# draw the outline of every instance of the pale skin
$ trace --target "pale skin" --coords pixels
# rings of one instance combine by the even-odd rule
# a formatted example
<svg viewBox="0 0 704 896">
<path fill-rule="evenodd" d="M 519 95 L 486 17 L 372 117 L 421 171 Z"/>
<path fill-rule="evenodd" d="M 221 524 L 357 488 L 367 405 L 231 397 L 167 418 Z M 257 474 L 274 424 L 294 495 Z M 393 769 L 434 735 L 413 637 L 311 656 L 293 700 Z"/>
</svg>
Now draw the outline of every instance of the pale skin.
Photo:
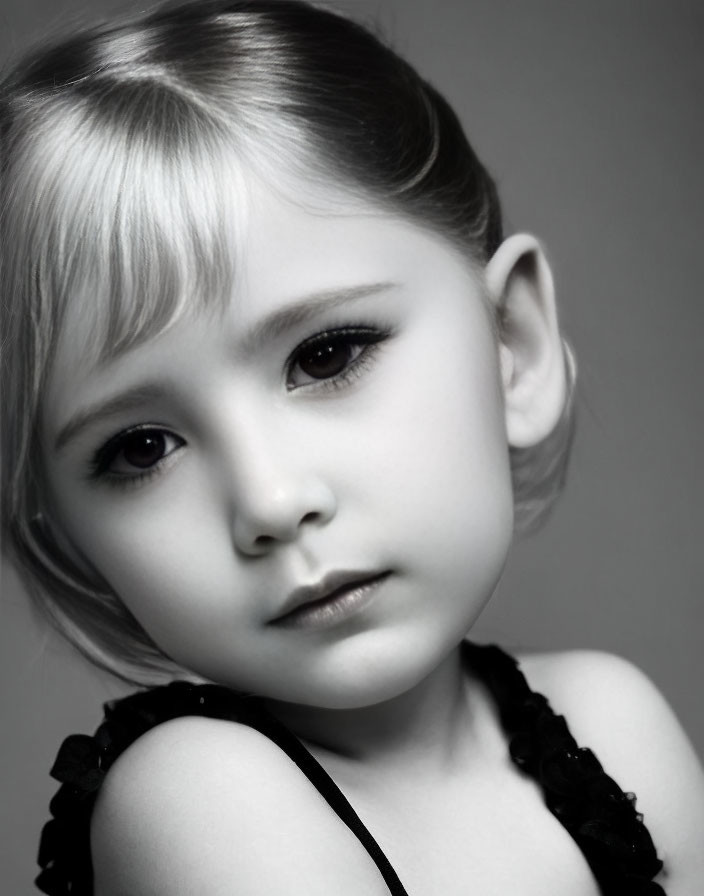
<svg viewBox="0 0 704 896">
<path fill-rule="evenodd" d="M 78 561 L 99 570 L 162 649 L 194 675 L 260 694 L 330 772 L 389 857 L 411 896 L 502 893 L 598 895 L 597 885 L 574 842 L 546 810 L 536 787 L 510 764 L 491 700 L 460 664 L 459 645 L 495 588 L 511 542 L 513 513 L 507 445 L 528 446 L 546 437 L 560 415 L 565 393 L 564 363 L 549 269 L 535 239 L 511 236 L 481 272 L 440 236 L 324 188 L 311 208 L 252 178 L 240 274 L 231 305 L 223 315 L 197 315 L 103 366 L 77 362 L 85 336 L 76 317 L 63 333 L 45 404 L 46 463 L 55 526 Z M 235 723 L 189 718 L 162 725 L 138 741 L 110 771 L 93 818 L 93 852 L 98 896 L 154 894 L 384 894 L 388 891 L 367 854 L 286 756 L 263 736 Z M 566 715 L 577 740 L 590 746 L 624 789 L 634 791 L 669 875 L 662 880 L 669 896 L 694 896 L 704 875 L 704 782 L 700 766 L 670 710 L 640 673 L 614 657 L 586 652 L 523 657 L 528 682 Z M 277 625 L 293 589 L 341 569 L 384 574 L 369 604 L 321 630 Z M 94 464 L 95 452 L 117 433 L 140 426 L 161 433 L 162 460 L 140 481 L 124 447 Z M 335 377 L 313 377 L 300 347 L 322 333 L 344 362 Z M 508 322 L 500 339 L 490 321 L 499 309 Z"/>
</svg>

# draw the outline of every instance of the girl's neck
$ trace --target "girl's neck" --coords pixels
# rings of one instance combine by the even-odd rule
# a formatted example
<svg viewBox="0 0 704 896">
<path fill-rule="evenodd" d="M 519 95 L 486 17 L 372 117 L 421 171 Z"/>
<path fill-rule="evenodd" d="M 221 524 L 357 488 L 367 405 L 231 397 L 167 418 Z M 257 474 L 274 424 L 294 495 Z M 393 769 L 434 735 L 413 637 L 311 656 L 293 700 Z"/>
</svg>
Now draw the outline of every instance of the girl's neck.
<svg viewBox="0 0 704 896">
<path fill-rule="evenodd" d="M 270 711 L 311 747 L 312 752 L 327 765 L 338 762 L 383 768 L 401 763 L 406 767 L 421 765 L 428 771 L 434 768 L 444 776 L 467 754 L 468 738 L 476 736 L 474 715 L 470 698 L 470 686 L 463 660 L 461 648 L 457 648 L 429 675 L 413 688 L 390 700 L 372 706 L 352 709 L 332 709 L 270 702 Z"/>
</svg>

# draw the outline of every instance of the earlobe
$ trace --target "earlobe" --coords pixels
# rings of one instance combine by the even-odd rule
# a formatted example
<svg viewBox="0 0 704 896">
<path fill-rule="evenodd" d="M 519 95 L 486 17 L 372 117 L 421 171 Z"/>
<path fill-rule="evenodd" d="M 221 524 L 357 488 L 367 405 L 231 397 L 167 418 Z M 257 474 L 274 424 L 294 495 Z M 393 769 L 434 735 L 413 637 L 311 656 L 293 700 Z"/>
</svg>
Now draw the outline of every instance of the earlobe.
<svg viewBox="0 0 704 896">
<path fill-rule="evenodd" d="M 490 296 L 496 307 L 500 326 L 500 360 L 504 393 L 507 431 L 510 446 L 518 448 L 530 447 L 548 436 L 561 416 L 566 401 L 567 385 L 564 348 L 558 325 L 552 274 L 540 245 L 534 237 L 519 233 L 504 241 L 486 267 L 485 276 Z"/>
</svg>

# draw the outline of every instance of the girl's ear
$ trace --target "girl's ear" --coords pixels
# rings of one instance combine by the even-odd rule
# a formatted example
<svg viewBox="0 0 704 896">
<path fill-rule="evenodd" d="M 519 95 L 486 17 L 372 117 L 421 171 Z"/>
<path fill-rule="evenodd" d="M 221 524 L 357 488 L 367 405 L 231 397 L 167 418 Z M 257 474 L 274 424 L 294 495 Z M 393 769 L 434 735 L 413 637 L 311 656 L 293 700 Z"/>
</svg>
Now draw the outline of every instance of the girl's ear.
<svg viewBox="0 0 704 896">
<path fill-rule="evenodd" d="M 496 308 L 500 325 L 500 359 L 503 382 L 508 440 L 511 447 L 522 448 L 533 446 L 549 435 L 563 412 L 567 394 L 566 360 L 557 320 L 552 273 L 538 241 L 530 235 L 518 234 L 505 240 L 488 263 L 485 274 L 490 297 Z"/>
</svg>

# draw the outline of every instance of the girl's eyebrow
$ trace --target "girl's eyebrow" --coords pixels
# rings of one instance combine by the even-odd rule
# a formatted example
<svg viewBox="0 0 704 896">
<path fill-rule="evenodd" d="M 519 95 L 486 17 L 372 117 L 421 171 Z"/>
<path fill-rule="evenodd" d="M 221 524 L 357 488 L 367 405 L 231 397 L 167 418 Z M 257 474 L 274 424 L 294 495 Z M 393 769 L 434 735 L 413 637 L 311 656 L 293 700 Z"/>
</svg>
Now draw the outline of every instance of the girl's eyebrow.
<svg viewBox="0 0 704 896">
<path fill-rule="evenodd" d="M 267 341 L 285 333 L 291 328 L 306 322 L 326 310 L 390 290 L 399 285 L 393 282 L 385 281 L 317 292 L 302 299 L 272 312 L 256 323 L 242 338 L 241 351 L 247 355 L 253 354 Z M 146 403 L 164 399 L 167 390 L 164 385 L 157 382 L 138 385 L 97 404 L 78 411 L 59 431 L 54 443 L 54 450 L 58 453 L 83 430 L 103 420 L 137 408 Z"/>
<path fill-rule="evenodd" d="M 133 410 L 146 403 L 163 399 L 167 390 L 163 384 L 155 382 L 145 383 L 120 393 L 112 398 L 81 410 L 76 413 L 59 431 L 54 443 L 54 451 L 59 452 L 83 430 L 104 419 L 129 411 Z"/>
<path fill-rule="evenodd" d="M 242 351 L 248 355 L 254 353 L 266 342 L 277 338 L 292 328 L 307 322 L 322 312 L 358 300 L 396 288 L 399 284 L 388 281 L 383 281 L 320 291 L 273 311 L 255 324 L 244 336 L 241 341 Z"/>
</svg>

